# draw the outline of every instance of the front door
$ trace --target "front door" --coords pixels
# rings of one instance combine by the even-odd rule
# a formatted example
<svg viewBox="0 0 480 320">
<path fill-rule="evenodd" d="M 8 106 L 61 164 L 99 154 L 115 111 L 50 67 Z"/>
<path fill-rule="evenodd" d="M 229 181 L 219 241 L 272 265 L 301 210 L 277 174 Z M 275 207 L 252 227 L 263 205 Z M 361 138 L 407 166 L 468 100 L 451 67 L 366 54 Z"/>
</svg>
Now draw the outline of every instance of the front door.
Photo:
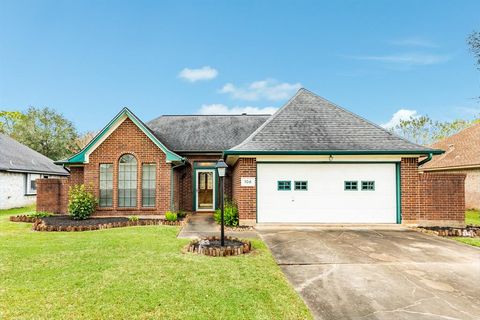
<svg viewBox="0 0 480 320">
<path fill-rule="evenodd" d="M 196 207 L 196 211 L 211 211 L 215 209 L 214 205 L 215 203 L 215 191 L 214 174 L 214 170 L 197 170 L 196 185 L 197 196 Z"/>
</svg>

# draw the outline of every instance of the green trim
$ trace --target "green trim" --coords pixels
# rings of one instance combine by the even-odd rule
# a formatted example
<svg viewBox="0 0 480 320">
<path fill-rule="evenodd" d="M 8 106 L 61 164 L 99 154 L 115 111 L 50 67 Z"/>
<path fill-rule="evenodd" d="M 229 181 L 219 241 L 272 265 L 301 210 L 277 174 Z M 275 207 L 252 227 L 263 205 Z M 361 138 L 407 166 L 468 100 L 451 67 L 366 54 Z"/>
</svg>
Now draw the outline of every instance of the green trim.
<svg viewBox="0 0 480 320">
<path fill-rule="evenodd" d="M 358 181 L 350 180 L 346 180 L 348 181 L 344 181 L 344 191 L 358 191 Z M 351 184 L 350 188 L 347 188 L 347 183 Z"/>
<path fill-rule="evenodd" d="M 291 191 L 291 181 L 287 180 L 278 180 L 277 183 L 277 191 Z M 282 188 L 279 185 L 283 183 L 284 184 Z M 287 188 L 288 185 L 288 190 Z"/>
<path fill-rule="evenodd" d="M 58 161 L 57 164 L 70 164 L 85 163 L 85 155 L 109 130 L 112 127 L 119 121 L 119 119 L 125 115 L 141 129 L 151 140 L 156 145 L 165 153 L 167 161 L 184 161 L 184 158 L 171 151 L 164 145 L 160 141 L 128 108 L 123 108 L 82 150 L 78 153 L 72 156 L 64 161 Z"/>
<path fill-rule="evenodd" d="M 401 162 L 399 161 L 257 161 L 257 163 L 264 164 L 330 164 L 328 163 L 335 164 L 393 164 Z"/>
<path fill-rule="evenodd" d="M 366 180 L 368 181 L 361 181 L 360 185 L 361 187 L 361 191 L 375 191 L 375 181 L 371 180 Z M 373 183 L 373 187 L 371 190 L 370 188 L 366 188 L 364 187 L 364 183 Z"/>
<path fill-rule="evenodd" d="M 430 161 L 431 160 L 432 160 L 433 153 L 429 153 L 426 159 L 423 160 L 418 163 L 418 166 L 420 166 Z"/>
<path fill-rule="evenodd" d="M 435 149 L 430 149 L 426 150 L 416 150 L 418 151 L 407 150 L 403 151 L 399 150 L 317 150 L 307 151 L 303 150 L 281 151 L 276 150 L 272 151 L 247 151 L 231 150 L 227 150 L 223 152 L 224 157 L 228 155 L 413 155 L 436 154 L 441 154 L 445 152 L 443 150 Z"/>
<path fill-rule="evenodd" d="M 396 222 L 397 224 L 401 224 L 402 220 L 401 203 L 401 164 L 397 162 L 396 167 L 396 207 L 397 217 Z"/>
<path fill-rule="evenodd" d="M 301 181 L 294 181 L 294 190 L 297 191 L 308 191 L 308 181 L 304 180 L 299 180 Z M 300 187 L 301 184 L 305 183 L 303 184 L 305 184 L 305 188 Z M 297 182 L 300 185 L 298 186 L 297 187 Z"/>
</svg>

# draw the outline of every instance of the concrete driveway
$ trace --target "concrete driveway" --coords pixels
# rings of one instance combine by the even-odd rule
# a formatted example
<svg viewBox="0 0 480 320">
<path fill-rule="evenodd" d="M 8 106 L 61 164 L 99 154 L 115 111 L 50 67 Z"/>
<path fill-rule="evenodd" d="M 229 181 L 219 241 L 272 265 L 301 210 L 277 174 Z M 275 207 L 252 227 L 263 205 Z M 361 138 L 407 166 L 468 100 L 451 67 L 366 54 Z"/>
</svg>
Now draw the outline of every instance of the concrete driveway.
<svg viewBox="0 0 480 320">
<path fill-rule="evenodd" d="M 380 229 L 301 227 L 289 227 L 259 226 L 257 230 L 272 252 L 281 268 L 296 290 L 303 298 L 317 319 L 480 319 L 480 249 L 399 227 Z"/>
</svg>

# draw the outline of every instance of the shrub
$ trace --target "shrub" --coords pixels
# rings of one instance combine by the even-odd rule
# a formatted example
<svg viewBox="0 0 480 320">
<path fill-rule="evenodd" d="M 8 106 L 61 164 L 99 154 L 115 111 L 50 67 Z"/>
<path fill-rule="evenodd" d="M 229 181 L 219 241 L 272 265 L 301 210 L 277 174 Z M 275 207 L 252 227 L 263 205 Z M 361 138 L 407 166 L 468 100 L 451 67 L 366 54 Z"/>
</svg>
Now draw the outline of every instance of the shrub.
<svg viewBox="0 0 480 320">
<path fill-rule="evenodd" d="M 86 190 L 85 186 L 82 184 L 72 186 L 69 191 L 69 197 L 68 210 L 70 215 L 73 219 L 78 220 L 83 220 L 88 218 L 95 210 L 97 202 L 95 196 L 90 192 Z"/>
<path fill-rule="evenodd" d="M 238 208 L 236 204 L 232 201 L 227 200 L 225 201 L 224 210 L 224 222 L 225 226 L 235 227 L 238 226 L 239 222 L 238 215 Z M 214 219 L 216 223 L 221 224 L 221 210 L 217 209 L 214 214 Z"/>
<path fill-rule="evenodd" d="M 168 211 L 165 213 L 165 217 L 167 221 L 172 221 L 170 222 L 177 221 L 177 213 L 175 212 Z"/>
<path fill-rule="evenodd" d="M 137 216 L 130 216 L 129 215 L 128 220 L 134 222 L 139 221 L 139 217 Z"/>
<path fill-rule="evenodd" d="M 52 216 L 54 214 L 47 212 L 35 212 L 28 214 L 27 217 L 32 218 L 43 218 Z"/>
<path fill-rule="evenodd" d="M 182 219 L 186 217 L 187 213 L 186 211 L 181 210 L 177 212 L 177 217 L 178 219 Z"/>
</svg>

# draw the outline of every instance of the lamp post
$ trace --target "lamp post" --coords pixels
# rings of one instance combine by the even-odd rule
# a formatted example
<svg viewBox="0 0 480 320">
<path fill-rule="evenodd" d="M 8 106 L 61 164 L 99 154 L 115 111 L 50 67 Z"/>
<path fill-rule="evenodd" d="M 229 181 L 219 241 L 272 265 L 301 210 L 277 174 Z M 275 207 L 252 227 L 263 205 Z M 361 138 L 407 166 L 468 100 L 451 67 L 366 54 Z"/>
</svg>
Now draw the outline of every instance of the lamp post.
<svg viewBox="0 0 480 320">
<path fill-rule="evenodd" d="M 216 167 L 220 181 L 220 198 L 221 204 L 220 202 L 221 216 L 221 245 L 223 248 L 224 244 L 224 179 L 226 172 L 226 168 L 229 166 L 222 160 L 224 159 L 219 159 L 216 164 Z"/>
</svg>

